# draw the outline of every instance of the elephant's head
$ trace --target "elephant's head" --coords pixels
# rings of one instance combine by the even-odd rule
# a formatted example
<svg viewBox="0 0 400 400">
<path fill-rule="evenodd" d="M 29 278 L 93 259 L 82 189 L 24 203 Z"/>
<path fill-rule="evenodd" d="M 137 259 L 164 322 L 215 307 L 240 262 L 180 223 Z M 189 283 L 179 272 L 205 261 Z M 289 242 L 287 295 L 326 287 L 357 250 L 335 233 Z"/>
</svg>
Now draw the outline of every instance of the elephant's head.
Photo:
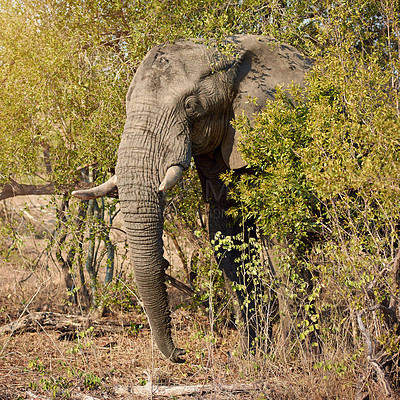
<svg viewBox="0 0 400 400">
<path fill-rule="evenodd" d="M 184 351 L 175 347 L 171 335 L 170 314 L 165 283 L 165 272 L 166 263 L 163 257 L 163 196 L 161 192 L 171 187 L 180 177 L 184 169 L 188 168 L 192 156 L 219 151 L 227 167 L 237 169 L 245 165 L 236 149 L 237 138 L 230 122 L 237 113 L 245 112 L 249 117 L 259 108 L 249 98 L 257 98 L 257 104 L 264 105 L 266 98 L 273 98 L 276 85 L 293 81 L 301 83 L 309 64 L 294 48 L 278 44 L 275 40 L 263 37 L 249 36 L 236 36 L 227 41 L 234 49 L 221 52 L 209 44 L 184 41 L 158 46 L 149 52 L 139 67 L 132 82 L 127 95 L 127 118 L 119 149 L 115 178 L 99 188 L 73 193 L 78 197 L 85 199 L 104 195 L 117 185 L 130 248 L 137 286 L 148 316 L 155 340 L 163 355 L 174 362 L 180 362 Z"/>
</svg>

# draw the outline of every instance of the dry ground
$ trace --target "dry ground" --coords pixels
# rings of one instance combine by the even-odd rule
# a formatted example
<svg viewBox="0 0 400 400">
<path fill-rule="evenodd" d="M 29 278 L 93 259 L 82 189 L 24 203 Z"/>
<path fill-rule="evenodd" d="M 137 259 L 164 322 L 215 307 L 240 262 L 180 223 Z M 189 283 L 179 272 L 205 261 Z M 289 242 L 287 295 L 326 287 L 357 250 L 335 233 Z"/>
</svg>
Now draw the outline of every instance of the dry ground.
<svg viewBox="0 0 400 400">
<path fill-rule="evenodd" d="M 158 386 L 188 388 L 192 385 L 197 385 L 197 392 L 192 395 L 167 395 L 166 398 L 227 399 L 346 399 L 355 398 L 356 389 L 352 375 L 347 380 L 339 375 L 314 369 L 312 359 L 306 359 L 301 366 L 283 358 L 265 357 L 238 357 L 237 352 L 238 336 L 236 330 L 227 326 L 216 331 L 212 329 L 208 316 L 202 310 L 189 308 L 190 300 L 175 289 L 170 289 L 171 303 L 173 307 L 173 324 L 177 342 L 188 351 L 185 364 L 175 365 L 163 359 L 153 345 L 145 316 L 138 309 L 126 313 L 112 308 L 102 320 L 105 324 L 110 321 L 120 328 L 113 331 L 90 330 L 91 322 L 96 317 L 76 307 L 72 309 L 65 304 L 66 295 L 62 275 L 53 259 L 43 256 L 46 245 L 46 236 L 54 227 L 53 208 L 41 208 L 38 204 L 45 205 L 48 199 L 19 198 L 6 202 L 7 213 L 0 209 L 1 217 L 14 218 L 21 232 L 16 237 L 23 242 L 13 250 L 10 235 L 0 246 L 9 257 L 0 259 L 0 327 L 19 320 L 30 313 L 48 311 L 85 316 L 88 324 L 74 336 L 64 336 L 50 327 L 37 325 L 29 332 L 10 332 L 0 335 L 0 400 L 10 399 L 125 399 L 158 398 Z M 135 392 L 151 381 L 154 394 L 140 395 Z M 28 223 L 34 223 L 35 229 L 30 231 Z"/>
</svg>

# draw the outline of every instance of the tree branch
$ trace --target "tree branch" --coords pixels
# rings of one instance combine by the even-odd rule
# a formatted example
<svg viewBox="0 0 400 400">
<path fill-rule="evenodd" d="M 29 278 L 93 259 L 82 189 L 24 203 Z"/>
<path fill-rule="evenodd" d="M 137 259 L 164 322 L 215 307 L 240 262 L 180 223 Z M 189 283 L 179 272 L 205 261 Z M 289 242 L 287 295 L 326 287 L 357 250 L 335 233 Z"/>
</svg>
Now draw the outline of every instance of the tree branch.
<svg viewBox="0 0 400 400">
<path fill-rule="evenodd" d="M 167 282 L 172 286 L 184 293 L 190 296 L 194 296 L 196 294 L 190 287 L 186 285 L 182 282 L 167 274 L 165 274 L 166 276 Z"/>
<path fill-rule="evenodd" d="M 0 200 L 3 200 L 14 197 L 28 195 L 45 195 L 60 194 L 64 194 L 73 188 L 76 190 L 79 189 L 88 189 L 94 187 L 93 183 L 83 182 L 76 182 L 74 186 L 68 185 L 55 185 L 53 181 L 46 184 L 38 185 L 23 184 L 19 183 L 11 178 L 9 183 L 6 183 L 0 190 Z M 118 194 L 117 190 L 115 190 L 106 197 L 118 198 Z"/>
<path fill-rule="evenodd" d="M 214 385 L 210 384 L 206 385 L 194 385 L 172 386 L 163 386 L 155 384 L 150 381 L 144 386 L 138 386 L 126 387 L 120 386 L 116 387 L 116 394 L 123 395 L 133 394 L 137 396 L 144 396 L 151 399 L 153 396 L 170 398 L 183 396 L 202 395 L 209 393 L 222 393 L 226 392 L 231 394 L 234 393 L 250 393 L 253 391 L 258 391 L 259 389 L 255 384 L 241 384 L 239 383 L 231 385 Z"/>
<path fill-rule="evenodd" d="M 121 323 L 117 321 L 103 320 L 92 320 L 88 317 L 76 315 L 64 314 L 53 312 L 32 312 L 15 321 L 2 326 L 0 326 L 0 334 L 3 335 L 8 334 L 12 335 L 19 334 L 23 332 L 34 332 L 40 329 L 49 329 L 55 330 L 61 333 L 60 339 L 69 337 L 64 333 L 73 333 L 88 329 L 89 327 L 93 327 L 95 332 L 99 334 L 121 332 L 130 327 L 130 323 Z"/>
<path fill-rule="evenodd" d="M 2 200 L 13 197 L 27 195 L 50 195 L 59 192 L 67 191 L 70 188 L 65 185 L 61 185 L 56 188 L 53 182 L 41 185 L 37 185 L 23 184 L 19 183 L 12 179 L 10 179 L 10 182 L 4 185 L 0 192 L 0 200 Z"/>
</svg>

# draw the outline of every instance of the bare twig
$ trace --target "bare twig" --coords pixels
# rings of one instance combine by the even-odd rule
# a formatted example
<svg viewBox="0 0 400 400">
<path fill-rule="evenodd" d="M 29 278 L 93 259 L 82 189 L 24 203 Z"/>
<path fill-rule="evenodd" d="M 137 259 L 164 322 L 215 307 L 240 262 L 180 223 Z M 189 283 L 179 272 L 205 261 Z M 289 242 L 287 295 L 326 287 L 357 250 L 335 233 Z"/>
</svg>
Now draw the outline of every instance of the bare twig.
<svg viewBox="0 0 400 400">
<path fill-rule="evenodd" d="M 50 400 L 50 398 L 46 396 L 41 395 L 37 395 L 30 391 L 27 391 L 26 394 L 27 395 L 29 399 L 44 400 Z"/>
<path fill-rule="evenodd" d="M 398 302 L 400 287 L 400 249 L 398 249 L 397 253 L 394 259 L 393 266 L 391 272 L 393 282 L 393 286 L 391 289 L 392 294 L 391 297 L 390 301 L 389 308 L 395 310 L 395 315 L 398 321 L 399 318 L 400 320 L 399 300 Z"/>
<path fill-rule="evenodd" d="M 36 297 L 39 293 L 43 286 L 47 281 L 40 286 L 39 287 L 35 293 L 31 298 L 27 304 L 25 306 L 18 319 L 16 323 L 17 324 L 20 322 L 28 308 L 32 302 Z M 9 337 L 5 344 L 3 346 L 0 353 L 0 357 L 3 355 L 6 348 L 12 336 L 15 332 L 15 328 L 13 327 L 9 332 Z M 50 279 L 49 277 L 48 281 Z"/>
</svg>

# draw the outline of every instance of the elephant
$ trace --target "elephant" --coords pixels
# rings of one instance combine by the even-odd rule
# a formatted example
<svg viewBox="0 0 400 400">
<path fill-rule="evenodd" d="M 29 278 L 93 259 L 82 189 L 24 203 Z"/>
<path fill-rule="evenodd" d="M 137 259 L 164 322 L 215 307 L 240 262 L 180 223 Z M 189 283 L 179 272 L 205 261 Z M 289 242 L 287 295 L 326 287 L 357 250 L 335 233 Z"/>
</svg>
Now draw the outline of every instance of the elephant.
<svg viewBox="0 0 400 400">
<path fill-rule="evenodd" d="M 225 235 L 235 233 L 235 225 L 231 223 L 225 212 L 229 206 L 226 189 L 220 178 L 220 174 L 230 169 L 245 174 L 246 164 L 238 150 L 239 135 L 231 125 L 232 120 L 243 113 L 252 120 L 254 114 L 261 110 L 267 99 L 274 99 L 277 85 L 286 86 L 293 82 L 303 86 L 305 73 L 311 68 L 311 62 L 292 46 L 281 43 L 271 37 L 251 35 L 237 35 L 225 39 L 222 45 L 203 40 L 177 40 L 172 43 L 162 44 L 151 49 L 140 64 L 127 92 L 126 103 L 126 120 L 118 151 L 118 158 L 114 176 L 102 185 L 90 189 L 73 191 L 72 195 L 83 200 L 104 196 L 117 189 L 122 213 L 125 224 L 136 284 L 147 315 L 155 342 L 163 355 L 172 362 L 183 362 L 185 351 L 175 346 L 171 332 L 171 319 L 165 281 L 165 270 L 167 263 L 163 256 L 163 216 L 165 192 L 176 184 L 193 159 L 199 175 L 205 199 L 209 204 L 209 231 L 211 240 L 219 230 Z M 233 283 L 239 281 L 234 255 L 228 255 L 219 260 L 225 278 Z"/>
</svg>

